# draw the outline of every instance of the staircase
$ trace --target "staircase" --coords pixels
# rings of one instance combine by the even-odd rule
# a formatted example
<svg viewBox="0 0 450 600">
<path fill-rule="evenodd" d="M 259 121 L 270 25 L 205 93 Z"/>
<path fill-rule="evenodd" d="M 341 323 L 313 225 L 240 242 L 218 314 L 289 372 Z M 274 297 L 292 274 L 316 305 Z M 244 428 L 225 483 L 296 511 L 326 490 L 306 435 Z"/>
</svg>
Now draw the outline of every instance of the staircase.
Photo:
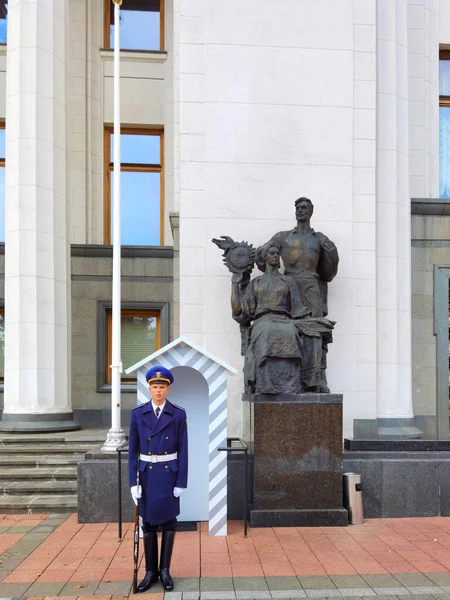
<svg viewBox="0 0 450 600">
<path fill-rule="evenodd" d="M 72 513 L 77 511 L 77 463 L 84 458 L 86 452 L 102 445 L 106 438 L 107 430 L 95 429 L 85 429 L 79 431 L 63 433 L 21 434 L 0 434 L 0 514 L 37 513 Z"/>
</svg>

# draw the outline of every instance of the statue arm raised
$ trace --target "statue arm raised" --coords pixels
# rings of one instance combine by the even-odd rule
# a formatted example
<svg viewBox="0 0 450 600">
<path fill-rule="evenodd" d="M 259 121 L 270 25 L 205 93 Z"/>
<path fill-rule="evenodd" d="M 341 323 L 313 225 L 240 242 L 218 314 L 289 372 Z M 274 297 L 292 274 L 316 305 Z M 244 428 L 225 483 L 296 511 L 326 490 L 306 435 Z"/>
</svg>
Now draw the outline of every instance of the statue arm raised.
<svg viewBox="0 0 450 600">
<path fill-rule="evenodd" d="M 243 278 L 241 273 L 239 274 L 235 273 L 232 275 L 231 298 L 232 315 L 234 319 L 239 321 L 239 318 L 242 314 L 242 306 L 240 290 L 240 286 Z"/>
</svg>

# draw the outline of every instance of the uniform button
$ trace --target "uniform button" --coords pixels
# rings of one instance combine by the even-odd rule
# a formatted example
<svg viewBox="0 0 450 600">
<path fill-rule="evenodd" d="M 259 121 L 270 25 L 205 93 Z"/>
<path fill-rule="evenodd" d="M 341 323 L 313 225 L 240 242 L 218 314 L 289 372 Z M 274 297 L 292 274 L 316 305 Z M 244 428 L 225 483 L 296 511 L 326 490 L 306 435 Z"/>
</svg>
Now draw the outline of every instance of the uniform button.
<svg viewBox="0 0 450 600">
<path fill-rule="evenodd" d="M 165 468 L 168 469 L 168 466 L 166 464 Z"/>
<path fill-rule="evenodd" d="M 168 453 L 166 450 L 165 452 L 166 456 Z"/>
<path fill-rule="evenodd" d="M 152 466 L 149 466 L 150 471 L 152 468 Z"/>
<path fill-rule="evenodd" d="M 164 438 L 167 440 L 170 438 L 167 436 Z"/>
<path fill-rule="evenodd" d="M 149 441 L 153 438 L 150 437 L 148 437 L 148 441 Z"/>
<path fill-rule="evenodd" d="M 152 455 L 152 453 L 150 452 L 148 452 L 148 455 Z"/>
</svg>

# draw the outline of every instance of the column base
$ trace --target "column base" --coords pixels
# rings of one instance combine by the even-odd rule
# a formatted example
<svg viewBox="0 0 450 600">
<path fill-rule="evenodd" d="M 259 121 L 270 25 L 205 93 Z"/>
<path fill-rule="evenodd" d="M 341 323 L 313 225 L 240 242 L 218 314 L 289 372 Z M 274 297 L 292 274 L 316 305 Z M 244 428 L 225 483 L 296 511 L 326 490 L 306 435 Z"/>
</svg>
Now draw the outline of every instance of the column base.
<svg viewBox="0 0 450 600">
<path fill-rule="evenodd" d="M 353 427 L 354 431 L 353 435 L 354 439 L 370 439 L 395 440 L 420 439 L 423 435 L 423 431 L 417 427 L 414 418 L 379 418 L 377 419 L 355 419 Z"/>
<path fill-rule="evenodd" d="M 396 439 L 417 439 L 422 437 L 423 432 L 415 426 L 415 422 L 414 418 L 377 418 L 378 428 L 378 435 L 379 439 L 391 440 Z"/>
<path fill-rule="evenodd" d="M 33 414 L 7 414 L 3 413 L 0 423 L 0 432 L 19 433 L 29 433 L 52 432 L 69 431 L 81 429 L 80 424 L 74 420 L 72 411 L 67 413 Z"/>
</svg>

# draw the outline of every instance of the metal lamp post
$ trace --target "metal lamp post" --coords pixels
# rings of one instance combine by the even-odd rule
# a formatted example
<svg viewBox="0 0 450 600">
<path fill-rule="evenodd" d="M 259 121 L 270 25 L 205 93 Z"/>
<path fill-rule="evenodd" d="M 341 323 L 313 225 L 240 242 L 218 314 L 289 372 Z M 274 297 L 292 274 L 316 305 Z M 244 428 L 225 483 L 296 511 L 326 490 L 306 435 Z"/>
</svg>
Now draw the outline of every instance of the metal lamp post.
<svg viewBox="0 0 450 600">
<path fill-rule="evenodd" d="M 113 264 L 112 287 L 112 362 L 111 367 L 112 373 L 111 384 L 111 427 L 107 434 L 107 438 L 102 448 L 103 451 L 116 451 L 117 447 L 125 441 L 125 434 L 121 427 L 121 374 L 122 370 L 121 353 L 121 237 L 120 214 L 120 167 L 121 163 L 120 150 L 120 128 L 121 124 L 120 117 L 120 8 L 123 0 L 112 0 L 114 7 L 114 152 L 113 161 L 114 165 L 113 176 L 114 187 L 113 204 Z"/>
</svg>

